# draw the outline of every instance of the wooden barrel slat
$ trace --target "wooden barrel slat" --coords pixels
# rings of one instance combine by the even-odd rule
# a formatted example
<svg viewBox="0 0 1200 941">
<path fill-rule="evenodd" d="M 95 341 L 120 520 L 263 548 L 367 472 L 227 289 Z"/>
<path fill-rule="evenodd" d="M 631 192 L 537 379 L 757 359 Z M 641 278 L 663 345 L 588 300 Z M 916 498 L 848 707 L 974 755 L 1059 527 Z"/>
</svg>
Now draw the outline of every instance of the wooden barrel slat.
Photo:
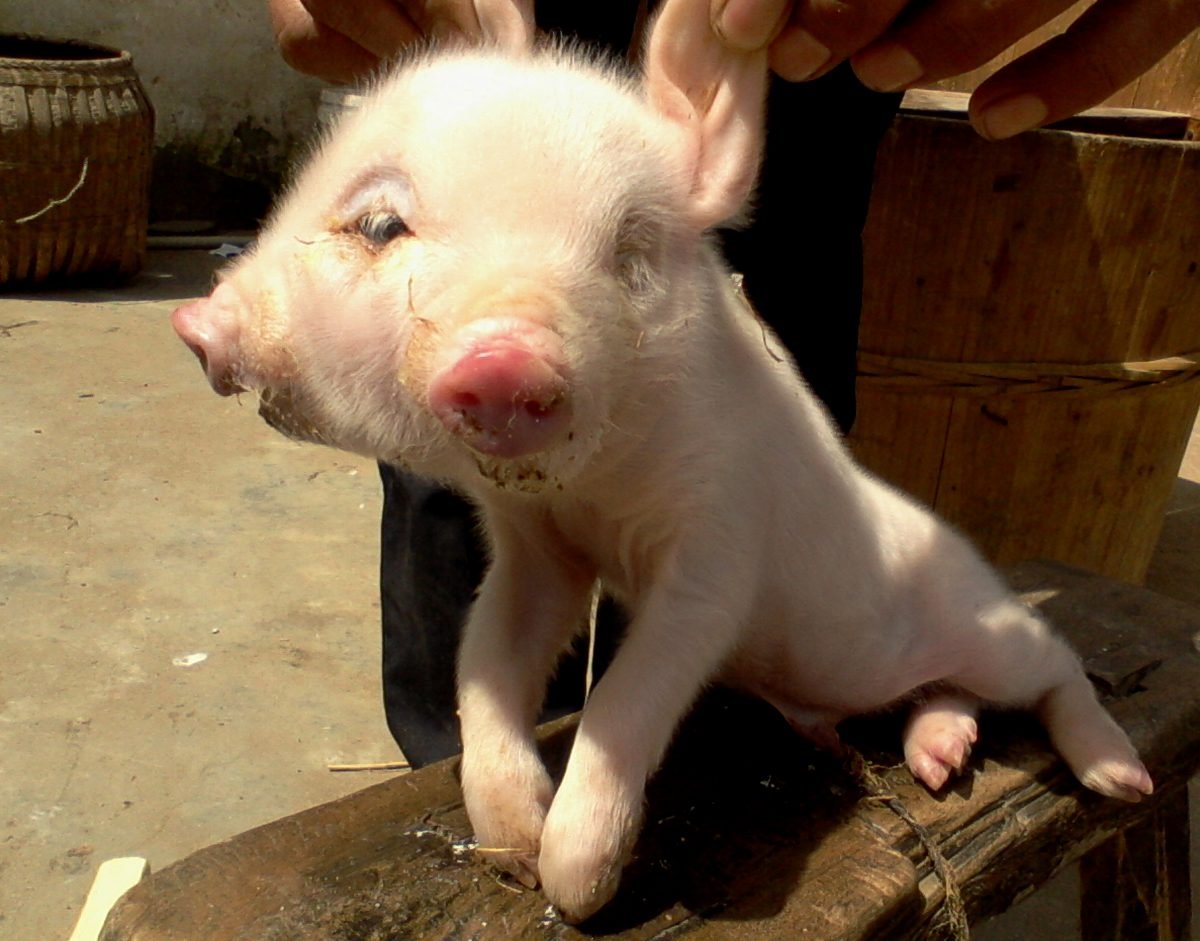
<svg viewBox="0 0 1200 941">
<path fill-rule="evenodd" d="M 1055 559 L 1136 583 L 1144 577 L 1200 401 L 1200 142 L 1046 130 L 998 143 L 983 142 L 961 117 L 905 115 L 896 122 L 881 150 L 864 246 L 867 277 L 860 344 L 859 413 L 851 443 L 861 460 L 883 477 L 927 502 L 967 533 L 1000 565 L 1031 557 Z"/>
</svg>

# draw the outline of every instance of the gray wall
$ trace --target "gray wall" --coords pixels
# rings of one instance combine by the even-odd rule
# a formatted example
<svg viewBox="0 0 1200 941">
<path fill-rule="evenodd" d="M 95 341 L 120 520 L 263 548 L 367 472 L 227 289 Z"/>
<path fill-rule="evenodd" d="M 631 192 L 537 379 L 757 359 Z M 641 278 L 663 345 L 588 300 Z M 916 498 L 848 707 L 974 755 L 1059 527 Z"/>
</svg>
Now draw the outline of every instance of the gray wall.
<svg viewBox="0 0 1200 941">
<path fill-rule="evenodd" d="M 259 215 L 291 159 L 311 133 L 321 84 L 291 72 L 277 53 L 262 0 L 0 0 L 0 32 L 32 33 L 58 38 L 84 39 L 128 50 L 156 111 L 157 147 L 152 215 L 156 218 L 215 218 L 228 225 L 249 222 Z"/>
</svg>

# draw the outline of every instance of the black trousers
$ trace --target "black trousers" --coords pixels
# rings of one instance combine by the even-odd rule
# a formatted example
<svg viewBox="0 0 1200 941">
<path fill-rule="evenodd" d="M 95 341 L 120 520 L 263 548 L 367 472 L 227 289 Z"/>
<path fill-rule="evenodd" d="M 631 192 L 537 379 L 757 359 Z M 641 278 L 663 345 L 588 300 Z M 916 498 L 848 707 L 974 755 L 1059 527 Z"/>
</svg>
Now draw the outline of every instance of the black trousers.
<svg viewBox="0 0 1200 941">
<path fill-rule="evenodd" d="M 769 93 L 765 157 L 751 226 L 720 235 L 730 266 L 744 274 L 747 296 L 793 354 L 807 381 L 845 431 L 853 421 L 856 347 L 862 285 L 861 231 L 865 220 L 876 148 L 898 105 L 898 96 L 867 92 L 845 66 L 814 82 L 790 84 L 774 78 Z M 471 507 L 454 493 L 398 468 L 380 465 L 384 496 L 381 533 L 382 666 L 384 702 L 389 730 L 414 767 L 457 753 L 461 749 L 455 710 L 455 664 L 463 623 L 487 562 Z M 581 3 L 577 0 L 543 0 L 537 7 L 539 25 L 623 52 L 628 44 L 638 0 Z M 545 719 L 581 706 L 587 638 L 565 657 L 546 695 Z M 597 629 L 596 675 L 611 658 L 619 638 L 621 617 L 612 606 L 602 605 Z"/>
</svg>

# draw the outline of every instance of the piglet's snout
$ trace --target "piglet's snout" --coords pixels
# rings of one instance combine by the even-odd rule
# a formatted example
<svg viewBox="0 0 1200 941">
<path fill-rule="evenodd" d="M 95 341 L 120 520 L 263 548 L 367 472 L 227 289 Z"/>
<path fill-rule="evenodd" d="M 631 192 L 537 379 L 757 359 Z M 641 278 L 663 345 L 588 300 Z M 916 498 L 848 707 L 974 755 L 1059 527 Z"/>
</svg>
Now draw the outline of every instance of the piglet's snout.
<svg viewBox="0 0 1200 941">
<path fill-rule="evenodd" d="M 221 395 L 231 395 L 244 390 L 235 377 L 236 323 L 236 311 L 231 309 L 229 299 L 223 295 L 223 286 L 219 286 L 211 295 L 181 306 L 173 312 L 171 320 L 176 333 L 197 357 L 213 389 Z"/>
<path fill-rule="evenodd" d="M 540 327 L 511 327 L 501 324 L 490 330 L 482 330 L 476 324 L 464 353 L 435 375 L 429 384 L 429 405 L 442 424 L 477 452 L 501 458 L 514 458 L 542 452 L 558 443 L 569 433 L 572 411 L 571 394 L 560 341 L 551 331 Z"/>
</svg>

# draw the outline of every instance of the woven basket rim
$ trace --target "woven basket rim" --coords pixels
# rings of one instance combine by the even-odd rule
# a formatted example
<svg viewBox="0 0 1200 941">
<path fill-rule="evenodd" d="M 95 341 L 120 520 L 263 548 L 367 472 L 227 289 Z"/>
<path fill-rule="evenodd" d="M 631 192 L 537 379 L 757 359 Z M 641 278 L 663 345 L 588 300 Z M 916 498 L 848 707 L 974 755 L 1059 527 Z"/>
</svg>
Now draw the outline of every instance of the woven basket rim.
<svg viewBox="0 0 1200 941">
<path fill-rule="evenodd" d="M 64 51 L 59 58 L 41 54 L 27 57 L 0 54 L 0 68 L 39 71 L 105 71 L 124 68 L 131 64 L 132 58 L 129 52 L 95 42 L 76 39 L 66 39 L 32 34 L 0 32 L 0 50 L 8 52 L 22 45 L 28 45 L 32 50 L 40 48 L 49 53 L 56 47 Z"/>
</svg>

